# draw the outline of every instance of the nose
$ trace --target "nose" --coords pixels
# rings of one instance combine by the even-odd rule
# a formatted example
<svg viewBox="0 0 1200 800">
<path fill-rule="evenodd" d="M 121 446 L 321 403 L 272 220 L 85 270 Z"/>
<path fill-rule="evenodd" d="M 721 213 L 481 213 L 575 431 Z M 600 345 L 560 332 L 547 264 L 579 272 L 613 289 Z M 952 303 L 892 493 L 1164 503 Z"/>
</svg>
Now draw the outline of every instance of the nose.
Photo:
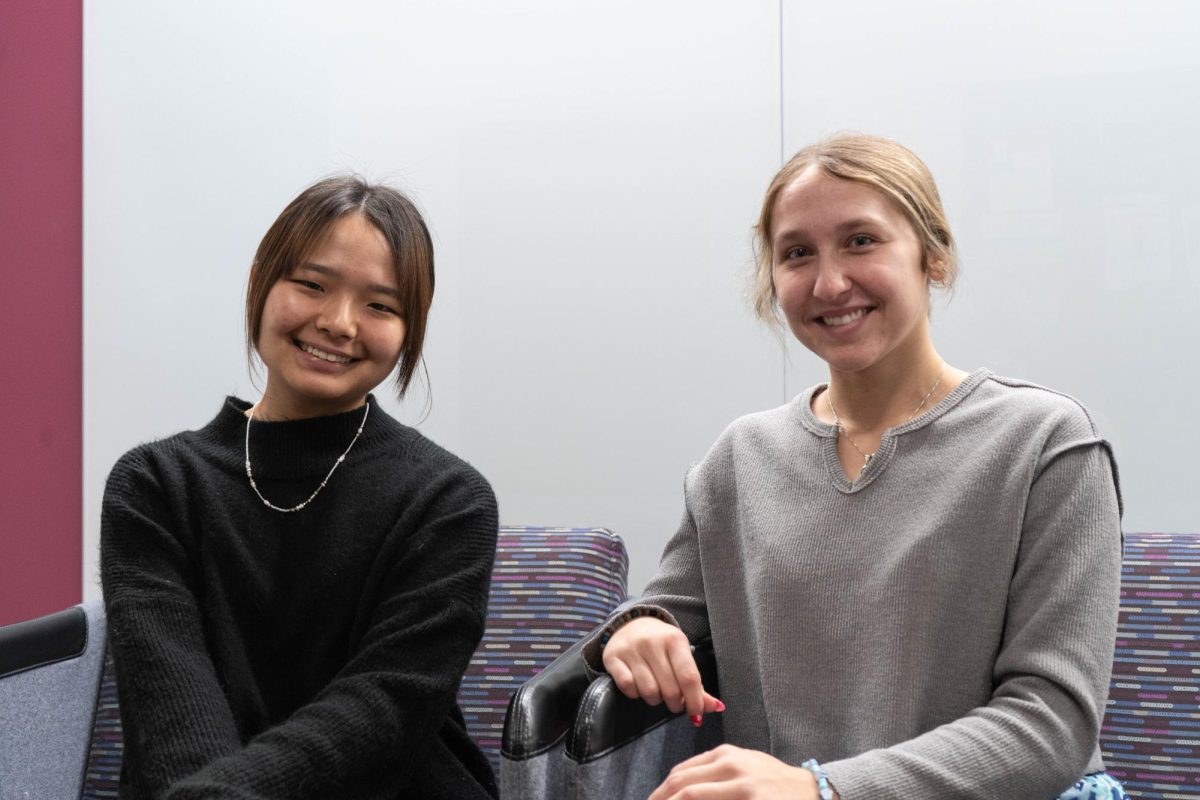
<svg viewBox="0 0 1200 800">
<path fill-rule="evenodd" d="M 851 282 L 841 261 L 835 257 L 826 257 L 820 259 L 816 265 L 816 277 L 813 289 L 813 294 L 816 298 L 826 301 L 834 301 L 846 294 L 851 289 Z"/>
<path fill-rule="evenodd" d="M 317 328 L 335 338 L 348 339 L 356 336 L 357 318 L 354 305 L 349 298 L 342 298 L 335 296 L 330 296 L 322 306 L 315 322 Z"/>
</svg>

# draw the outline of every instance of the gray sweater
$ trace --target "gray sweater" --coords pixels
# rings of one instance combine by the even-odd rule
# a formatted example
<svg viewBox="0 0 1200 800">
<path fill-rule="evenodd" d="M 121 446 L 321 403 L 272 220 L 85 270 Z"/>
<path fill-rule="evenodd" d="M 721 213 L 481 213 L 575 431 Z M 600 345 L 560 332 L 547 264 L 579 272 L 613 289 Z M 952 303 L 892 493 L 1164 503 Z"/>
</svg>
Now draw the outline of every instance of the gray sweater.
<svg viewBox="0 0 1200 800">
<path fill-rule="evenodd" d="M 642 601 L 669 610 L 692 641 L 712 637 L 718 663 L 727 741 L 768 752 L 793 765 L 815 756 L 844 800 L 872 798 L 1052 798 L 1085 773 L 1103 769 L 1097 742 L 1107 694 L 1117 619 L 1121 550 L 1119 487 L 1112 454 L 1081 404 L 1059 393 L 978 370 L 928 413 L 888 431 L 867 470 L 851 484 L 838 462 L 835 428 L 818 420 L 810 409 L 813 387 L 785 406 L 735 420 L 685 480 L 686 512 Z"/>
</svg>

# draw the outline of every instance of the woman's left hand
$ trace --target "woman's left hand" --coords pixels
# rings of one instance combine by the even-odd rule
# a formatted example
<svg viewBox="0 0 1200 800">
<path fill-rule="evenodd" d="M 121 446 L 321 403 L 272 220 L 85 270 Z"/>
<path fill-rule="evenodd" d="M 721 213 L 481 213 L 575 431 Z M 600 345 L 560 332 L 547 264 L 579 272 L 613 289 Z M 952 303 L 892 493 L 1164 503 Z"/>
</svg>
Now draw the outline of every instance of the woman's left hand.
<svg viewBox="0 0 1200 800">
<path fill-rule="evenodd" d="M 696 756 L 675 766 L 666 779 L 650 796 L 647 800 L 775 800 L 779 798 L 793 798 L 797 800 L 818 800 L 817 784 L 813 774 L 807 770 L 789 765 L 763 752 L 739 748 L 731 745 L 721 745 L 715 749 Z"/>
</svg>

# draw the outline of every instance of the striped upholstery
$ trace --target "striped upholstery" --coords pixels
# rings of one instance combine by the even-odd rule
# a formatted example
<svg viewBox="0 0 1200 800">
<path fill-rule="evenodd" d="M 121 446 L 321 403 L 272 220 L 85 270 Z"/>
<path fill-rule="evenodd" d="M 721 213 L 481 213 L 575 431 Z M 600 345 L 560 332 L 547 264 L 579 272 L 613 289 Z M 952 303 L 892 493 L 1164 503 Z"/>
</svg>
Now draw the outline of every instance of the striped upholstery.
<svg viewBox="0 0 1200 800">
<path fill-rule="evenodd" d="M 513 691 L 552 661 L 589 630 L 601 623 L 613 608 L 625 599 L 628 561 L 621 537 L 601 528 L 505 527 L 500 530 L 494 571 L 490 590 L 487 629 L 464 677 L 458 697 L 469 731 L 498 771 L 500 742 L 506 706 Z M 121 763 L 122 737 L 111 656 L 106 660 L 87 767 L 83 800 L 116 798 Z"/>
<path fill-rule="evenodd" d="M 1170 800 L 1200 800 L 1200 534 L 1126 534 L 1120 619 L 1109 706 L 1101 735 L 1101 746 L 1109 772 L 1123 782 L 1130 797 Z M 624 599 L 627 559 L 620 538 L 598 529 L 505 528 L 501 533 L 493 579 L 487 632 L 462 684 L 460 702 L 473 735 L 495 764 L 505 708 L 510 692 L 552 660 Z M 111 671 L 106 670 L 83 798 L 91 800 L 114 797 L 120 758 L 120 730 Z"/>
<path fill-rule="evenodd" d="M 1122 600 L 1109 704 L 1101 735 L 1101 746 L 1109 772 L 1123 782 L 1130 797 L 1200 800 L 1200 583 L 1200 534 L 1126 534 L 1121 591 Z"/>
<path fill-rule="evenodd" d="M 499 752 L 506 708 L 512 693 L 578 640 L 585 633 L 600 624 L 626 596 L 627 556 L 621 538 L 604 529 L 582 528 L 502 527 L 490 591 L 487 630 L 462 682 L 459 699 L 471 736 L 479 743 L 499 774 Z"/>
<path fill-rule="evenodd" d="M 111 653 L 107 651 L 98 697 L 97 707 L 92 732 L 92 739 L 88 756 L 82 800 L 115 800 L 118 796 L 118 786 L 122 760 L 123 742 L 117 697 L 117 693 Z"/>
</svg>

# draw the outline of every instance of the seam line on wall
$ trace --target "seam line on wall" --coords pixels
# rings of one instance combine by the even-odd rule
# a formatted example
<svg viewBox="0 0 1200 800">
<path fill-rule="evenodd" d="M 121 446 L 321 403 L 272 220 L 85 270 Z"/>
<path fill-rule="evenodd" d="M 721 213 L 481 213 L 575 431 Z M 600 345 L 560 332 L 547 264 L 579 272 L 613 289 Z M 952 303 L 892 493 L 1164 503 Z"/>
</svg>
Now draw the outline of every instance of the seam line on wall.
<svg viewBox="0 0 1200 800">
<path fill-rule="evenodd" d="M 781 169 L 785 161 L 785 145 L 784 64 L 784 0 L 778 0 L 778 49 L 779 71 L 779 94 L 778 101 L 779 123 L 779 165 Z M 787 382 L 788 346 L 785 332 L 781 349 L 781 404 L 787 404 Z"/>
</svg>

